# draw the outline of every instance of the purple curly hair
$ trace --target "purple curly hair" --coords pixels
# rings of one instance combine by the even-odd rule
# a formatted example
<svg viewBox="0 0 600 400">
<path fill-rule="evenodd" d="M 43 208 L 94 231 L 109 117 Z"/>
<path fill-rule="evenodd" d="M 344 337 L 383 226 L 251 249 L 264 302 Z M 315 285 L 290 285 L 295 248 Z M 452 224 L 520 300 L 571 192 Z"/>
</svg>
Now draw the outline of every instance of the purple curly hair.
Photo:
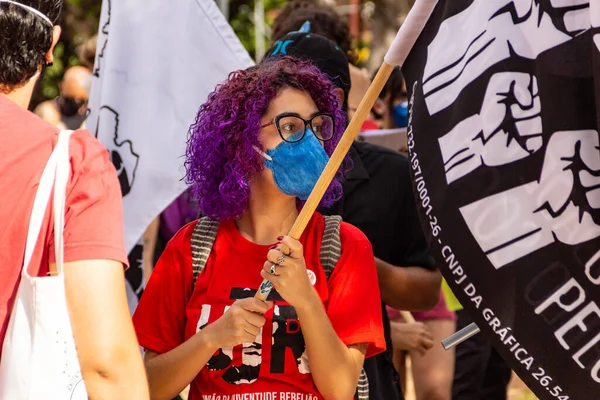
<svg viewBox="0 0 600 400">
<path fill-rule="evenodd" d="M 190 128 L 185 159 L 186 179 L 202 213 L 214 219 L 240 218 L 246 209 L 250 193 L 250 178 L 263 168 L 263 158 L 254 151 L 253 145 L 261 147 L 258 138 L 261 117 L 266 111 L 270 102 L 283 88 L 295 88 L 307 92 L 315 103 L 319 111 L 333 114 L 335 121 L 335 133 L 333 139 L 324 143 L 325 151 L 331 156 L 345 128 L 345 118 L 332 84 L 326 76 L 308 62 L 286 56 L 269 59 L 246 70 L 235 71 L 209 95 L 207 102 L 200 107 L 194 124 Z M 351 160 L 347 156 L 319 205 L 328 208 L 342 196 L 343 172 L 351 167 Z"/>
</svg>

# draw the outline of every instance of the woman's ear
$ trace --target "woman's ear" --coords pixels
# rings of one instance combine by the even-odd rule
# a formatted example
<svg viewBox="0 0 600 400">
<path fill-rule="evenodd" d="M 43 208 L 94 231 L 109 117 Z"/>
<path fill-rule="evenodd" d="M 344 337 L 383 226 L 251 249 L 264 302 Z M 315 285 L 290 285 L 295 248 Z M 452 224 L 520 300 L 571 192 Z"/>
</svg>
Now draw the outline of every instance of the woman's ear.
<svg viewBox="0 0 600 400">
<path fill-rule="evenodd" d="M 340 108 L 344 103 L 345 98 L 345 94 L 343 90 L 340 88 L 335 88 L 334 91 L 338 98 Z"/>
<path fill-rule="evenodd" d="M 59 40 L 61 33 L 61 27 L 57 25 L 53 27 L 52 40 L 52 44 L 50 48 L 46 54 L 46 63 L 49 64 L 53 63 L 54 58 L 53 53 L 55 47 Z"/>
</svg>

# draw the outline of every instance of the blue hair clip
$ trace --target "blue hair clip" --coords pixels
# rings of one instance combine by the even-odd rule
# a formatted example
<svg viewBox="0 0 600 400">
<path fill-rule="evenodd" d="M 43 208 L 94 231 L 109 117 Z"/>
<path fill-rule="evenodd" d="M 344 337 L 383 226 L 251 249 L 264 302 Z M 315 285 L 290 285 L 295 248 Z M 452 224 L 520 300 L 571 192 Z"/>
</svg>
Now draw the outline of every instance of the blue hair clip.
<svg viewBox="0 0 600 400">
<path fill-rule="evenodd" d="M 301 33 L 306 33 L 310 32 L 311 26 L 311 25 L 310 21 L 306 20 L 301 27 L 298 32 Z"/>
</svg>

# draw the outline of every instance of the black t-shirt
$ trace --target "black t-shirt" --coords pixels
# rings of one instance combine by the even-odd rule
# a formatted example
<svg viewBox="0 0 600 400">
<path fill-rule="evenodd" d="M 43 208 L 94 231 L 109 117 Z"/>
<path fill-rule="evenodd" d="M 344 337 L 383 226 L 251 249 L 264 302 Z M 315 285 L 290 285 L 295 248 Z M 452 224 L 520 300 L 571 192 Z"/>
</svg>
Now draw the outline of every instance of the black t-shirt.
<svg viewBox="0 0 600 400">
<path fill-rule="evenodd" d="M 428 251 L 428 246 L 422 231 L 414 200 L 408 160 L 406 156 L 392 150 L 363 142 L 355 142 L 350 150 L 354 166 L 346 175 L 343 198 L 329 210 L 324 213 L 341 215 L 344 221 L 353 225 L 363 231 L 372 244 L 375 256 L 395 266 L 419 266 L 429 269 L 435 269 L 435 264 Z M 369 392 L 370 400 L 398 400 L 404 398 L 399 391 L 399 379 L 392 362 L 392 349 L 389 320 L 385 311 L 385 306 L 382 302 L 384 332 L 387 345 L 387 351 L 376 356 L 366 359 L 364 367 L 369 380 Z"/>
</svg>

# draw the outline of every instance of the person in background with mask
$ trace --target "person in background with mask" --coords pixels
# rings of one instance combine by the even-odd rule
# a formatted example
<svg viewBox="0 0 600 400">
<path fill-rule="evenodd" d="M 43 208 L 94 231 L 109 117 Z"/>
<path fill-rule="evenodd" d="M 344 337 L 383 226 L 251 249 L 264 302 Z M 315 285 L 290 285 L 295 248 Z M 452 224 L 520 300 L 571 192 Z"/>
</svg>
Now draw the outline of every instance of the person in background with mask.
<svg viewBox="0 0 600 400">
<path fill-rule="evenodd" d="M 66 70 L 63 78 L 59 85 L 60 92 L 60 96 L 54 100 L 50 100 L 40 103 L 34 111 L 35 114 L 51 124 L 62 130 L 76 130 L 84 127 L 84 122 L 87 116 L 87 107 L 92 80 L 92 74 L 89 69 L 82 66 L 75 66 Z"/>
<path fill-rule="evenodd" d="M 77 131 L 71 135 L 69 149 L 71 172 L 67 188 L 64 235 L 64 276 L 67 304 L 84 383 L 90 399 L 141 400 L 148 399 L 148 389 L 141 356 L 127 307 L 123 268 L 127 261 L 123 240 L 121 193 L 116 173 L 106 150 L 88 131 Z M 0 350 L 4 340 L 22 272 L 29 223 L 35 197 L 44 168 L 58 140 L 59 130 L 27 110 L 35 84 L 44 68 L 53 61 L 53 51 L 61 32 L 58 22 L 63 0 L 0 0 L 0 119 L 0 188 L 2 206 L 0 210 L 0 241 L 3 245 L 0 254 Z M 46 276 L 54 259 L 52 212 L 47 212 L 29 267 L 29 275 L 39 277 Z"/>
<path fill-rule="evenodd" d="M 387 82 L 380 93 L 378 98 L 373 107 L 372 111 L 381 127 L 380 132 L 372 131 L 379 134 L 380 138 L 372 138 L 368 140 L 378 139 L 374 143 L 382 144 L 399 151 L 403 153 L 407 153 L 408 101 L 406 88 L 402 73 L 399 68 L 395 68 Z"/>
<path fill-rule="evenodd" d="M 399 68 L 395 68 L 389 78 L 388 81 L 382 90 L 379 96 L 385 106 L 385 109 L 383 113 L 383 129 L 404 128 L 408 127 L 408 102 L 406 85 L 401 71 Z"/>
</svg>

